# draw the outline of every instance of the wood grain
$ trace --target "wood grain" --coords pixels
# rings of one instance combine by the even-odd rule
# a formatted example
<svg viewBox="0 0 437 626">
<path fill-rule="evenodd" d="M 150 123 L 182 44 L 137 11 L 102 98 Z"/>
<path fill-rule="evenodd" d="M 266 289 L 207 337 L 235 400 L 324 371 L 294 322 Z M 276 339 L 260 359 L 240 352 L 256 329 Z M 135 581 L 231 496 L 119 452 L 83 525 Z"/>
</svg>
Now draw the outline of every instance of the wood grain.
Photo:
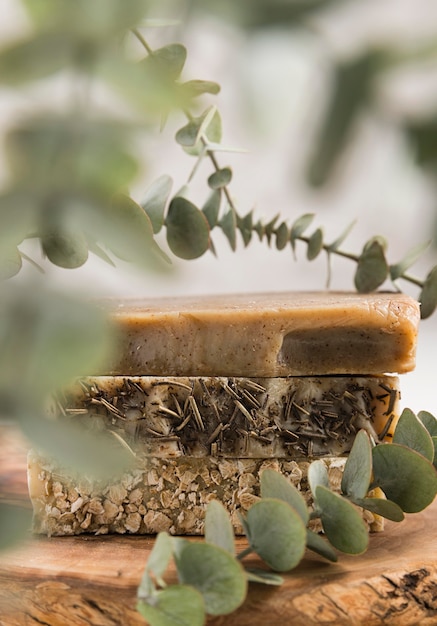
<svg viewBox="0 0 437 626">
<path fill-rule="evenodd" d="M 338 564 L 328 564 L 309 552 L 295 570 L 284 576 L 285 582 L 280 589 L 252 584 L 245 605 L 231 615 L 207 620 L 211 626 L 287 625 L 300 626 L 326 625 L 407 626 L 437 625 L 437 501 L 423 513 L 408 516 L 401 524 L 388 523 L 385 531 L 371 538 L 369 550 L 360 557 L 340 556 Z M 49 538 L 44 537 L 30 538 L 17 548 L 0 554 L 0 626 L 140 626 L 146 623 L 135 611 L 136 589 L 153 542 L 153 537 L 96 536 Z M 25 501 L 25 470 L 23 445 L 17 443 L 10 465 L 6 461 L 3 432 L 0 428 L 1 468 L 3 479 L 0 493 Z M 238 550 L 246 545 L 243 539 L 238 539 Z M 250 564 L 260 566 L 255 558 Z M 14 447 L 9 440 L 9 452 Z"/>
</svg>

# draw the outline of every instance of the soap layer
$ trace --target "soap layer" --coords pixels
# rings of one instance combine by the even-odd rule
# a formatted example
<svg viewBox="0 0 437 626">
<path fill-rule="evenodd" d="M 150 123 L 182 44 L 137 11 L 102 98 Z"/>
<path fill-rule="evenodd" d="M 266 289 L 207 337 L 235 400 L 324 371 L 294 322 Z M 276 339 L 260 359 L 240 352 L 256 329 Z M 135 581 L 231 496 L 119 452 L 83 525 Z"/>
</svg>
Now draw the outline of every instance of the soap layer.
<svg viewBox="0 0 437 626">
<path fill-rule="evenodd" d="M 225 376 L 295 376 L 337 374 L 364 374 L 403 373 L 414 369 L 417 333 L 420 315 L 418 302 L 408 296 L 398 293 L 361 294 L 341 292 L 289 292 L 281 293 L 145 300 L 106 301 L 103 306 L 108 309 L 118 336 L 118 348 L 104 371 L 91 373 L 119 375 Z"/>
<path fill-rule="evenodd" d="M 375 441 L 391 436 L 399 415 L 399 378 L 392 376 L 351 377 L 347 376 L 254 378 L 238 377 L 108 377 L 83 377 L 57 396 L 54 405 L 58 418 L 77 421 L 84 427 L 112 429 L 136 454 L 163 458 L 185 456 L 192 457 L 275 458 L 304 459 L 345 454 L 350 451 L 355 436 L 359 429 L 365 429 Z"/>
</svg>

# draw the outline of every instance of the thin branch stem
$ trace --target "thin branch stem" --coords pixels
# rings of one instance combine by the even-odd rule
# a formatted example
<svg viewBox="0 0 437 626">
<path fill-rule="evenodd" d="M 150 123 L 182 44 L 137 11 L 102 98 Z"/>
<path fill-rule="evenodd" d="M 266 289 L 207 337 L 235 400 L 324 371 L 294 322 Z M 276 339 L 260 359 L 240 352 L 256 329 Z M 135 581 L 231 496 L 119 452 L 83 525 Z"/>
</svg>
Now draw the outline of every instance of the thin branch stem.
<svg viewBox="0 0 437 626">
<path fill-rule="evenodd" d="M 237 555 L 237 559 L 240 560 L 241 560 L 246 556 L 253 552 L 253 550 L 251 546 L 249 546 L 246 548 L 241 552 Z"/>
<path fill-rule="evenodd" d="M 147 42 L 140 32 L 136 29 L 132 29 L 132 32 L 140 42 L 143 46 L 149 55 L 153 55 L 153 50 L 152 50 Z"/>
</svg>

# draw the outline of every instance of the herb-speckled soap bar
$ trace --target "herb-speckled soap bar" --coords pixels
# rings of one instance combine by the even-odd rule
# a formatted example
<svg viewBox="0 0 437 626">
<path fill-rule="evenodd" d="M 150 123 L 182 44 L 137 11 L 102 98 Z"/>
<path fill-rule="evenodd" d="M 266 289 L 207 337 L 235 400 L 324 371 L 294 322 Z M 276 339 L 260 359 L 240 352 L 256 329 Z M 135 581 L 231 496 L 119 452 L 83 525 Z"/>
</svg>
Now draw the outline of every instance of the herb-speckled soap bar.
<svg viewBox="0 0 437 626">
<path fill-rule="evenodd" d="M 144 300 L 127 300 L 106 302 L 119 335 L 118 352 L 101 374 L 114 375 L 204 376 L 258 376 L 262 377 L 352 374 L 404 373 L 414 369 L 417 332 L 420 315 L 418 302 L 408 296 L 398 293 L 361 294 L 341 292 L 289 292 L 281 293 Z"/>
</svg>

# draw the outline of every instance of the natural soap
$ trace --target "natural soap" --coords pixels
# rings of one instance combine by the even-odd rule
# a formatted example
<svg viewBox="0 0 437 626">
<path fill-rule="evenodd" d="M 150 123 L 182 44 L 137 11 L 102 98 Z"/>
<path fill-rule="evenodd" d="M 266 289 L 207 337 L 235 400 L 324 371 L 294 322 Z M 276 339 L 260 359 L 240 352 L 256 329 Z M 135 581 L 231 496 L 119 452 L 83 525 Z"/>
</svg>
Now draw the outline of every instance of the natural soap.
<svg viewBox="0 0 437 626">
<path fill-rule="evenodd" d="M 150 300 L 126 300 L 106 303 L 119 336 L 118 349 L 112 361 L 100 374 L 123 375 L 196 376 L 257 376 L 261 377 L 354 374 L 404 373 L 414 369 L 417 331 L 420 315 L 418 302 L 408 296 L 398 293 L 362 294 L 337 292 L 289 292 Z"/>
</svg>

